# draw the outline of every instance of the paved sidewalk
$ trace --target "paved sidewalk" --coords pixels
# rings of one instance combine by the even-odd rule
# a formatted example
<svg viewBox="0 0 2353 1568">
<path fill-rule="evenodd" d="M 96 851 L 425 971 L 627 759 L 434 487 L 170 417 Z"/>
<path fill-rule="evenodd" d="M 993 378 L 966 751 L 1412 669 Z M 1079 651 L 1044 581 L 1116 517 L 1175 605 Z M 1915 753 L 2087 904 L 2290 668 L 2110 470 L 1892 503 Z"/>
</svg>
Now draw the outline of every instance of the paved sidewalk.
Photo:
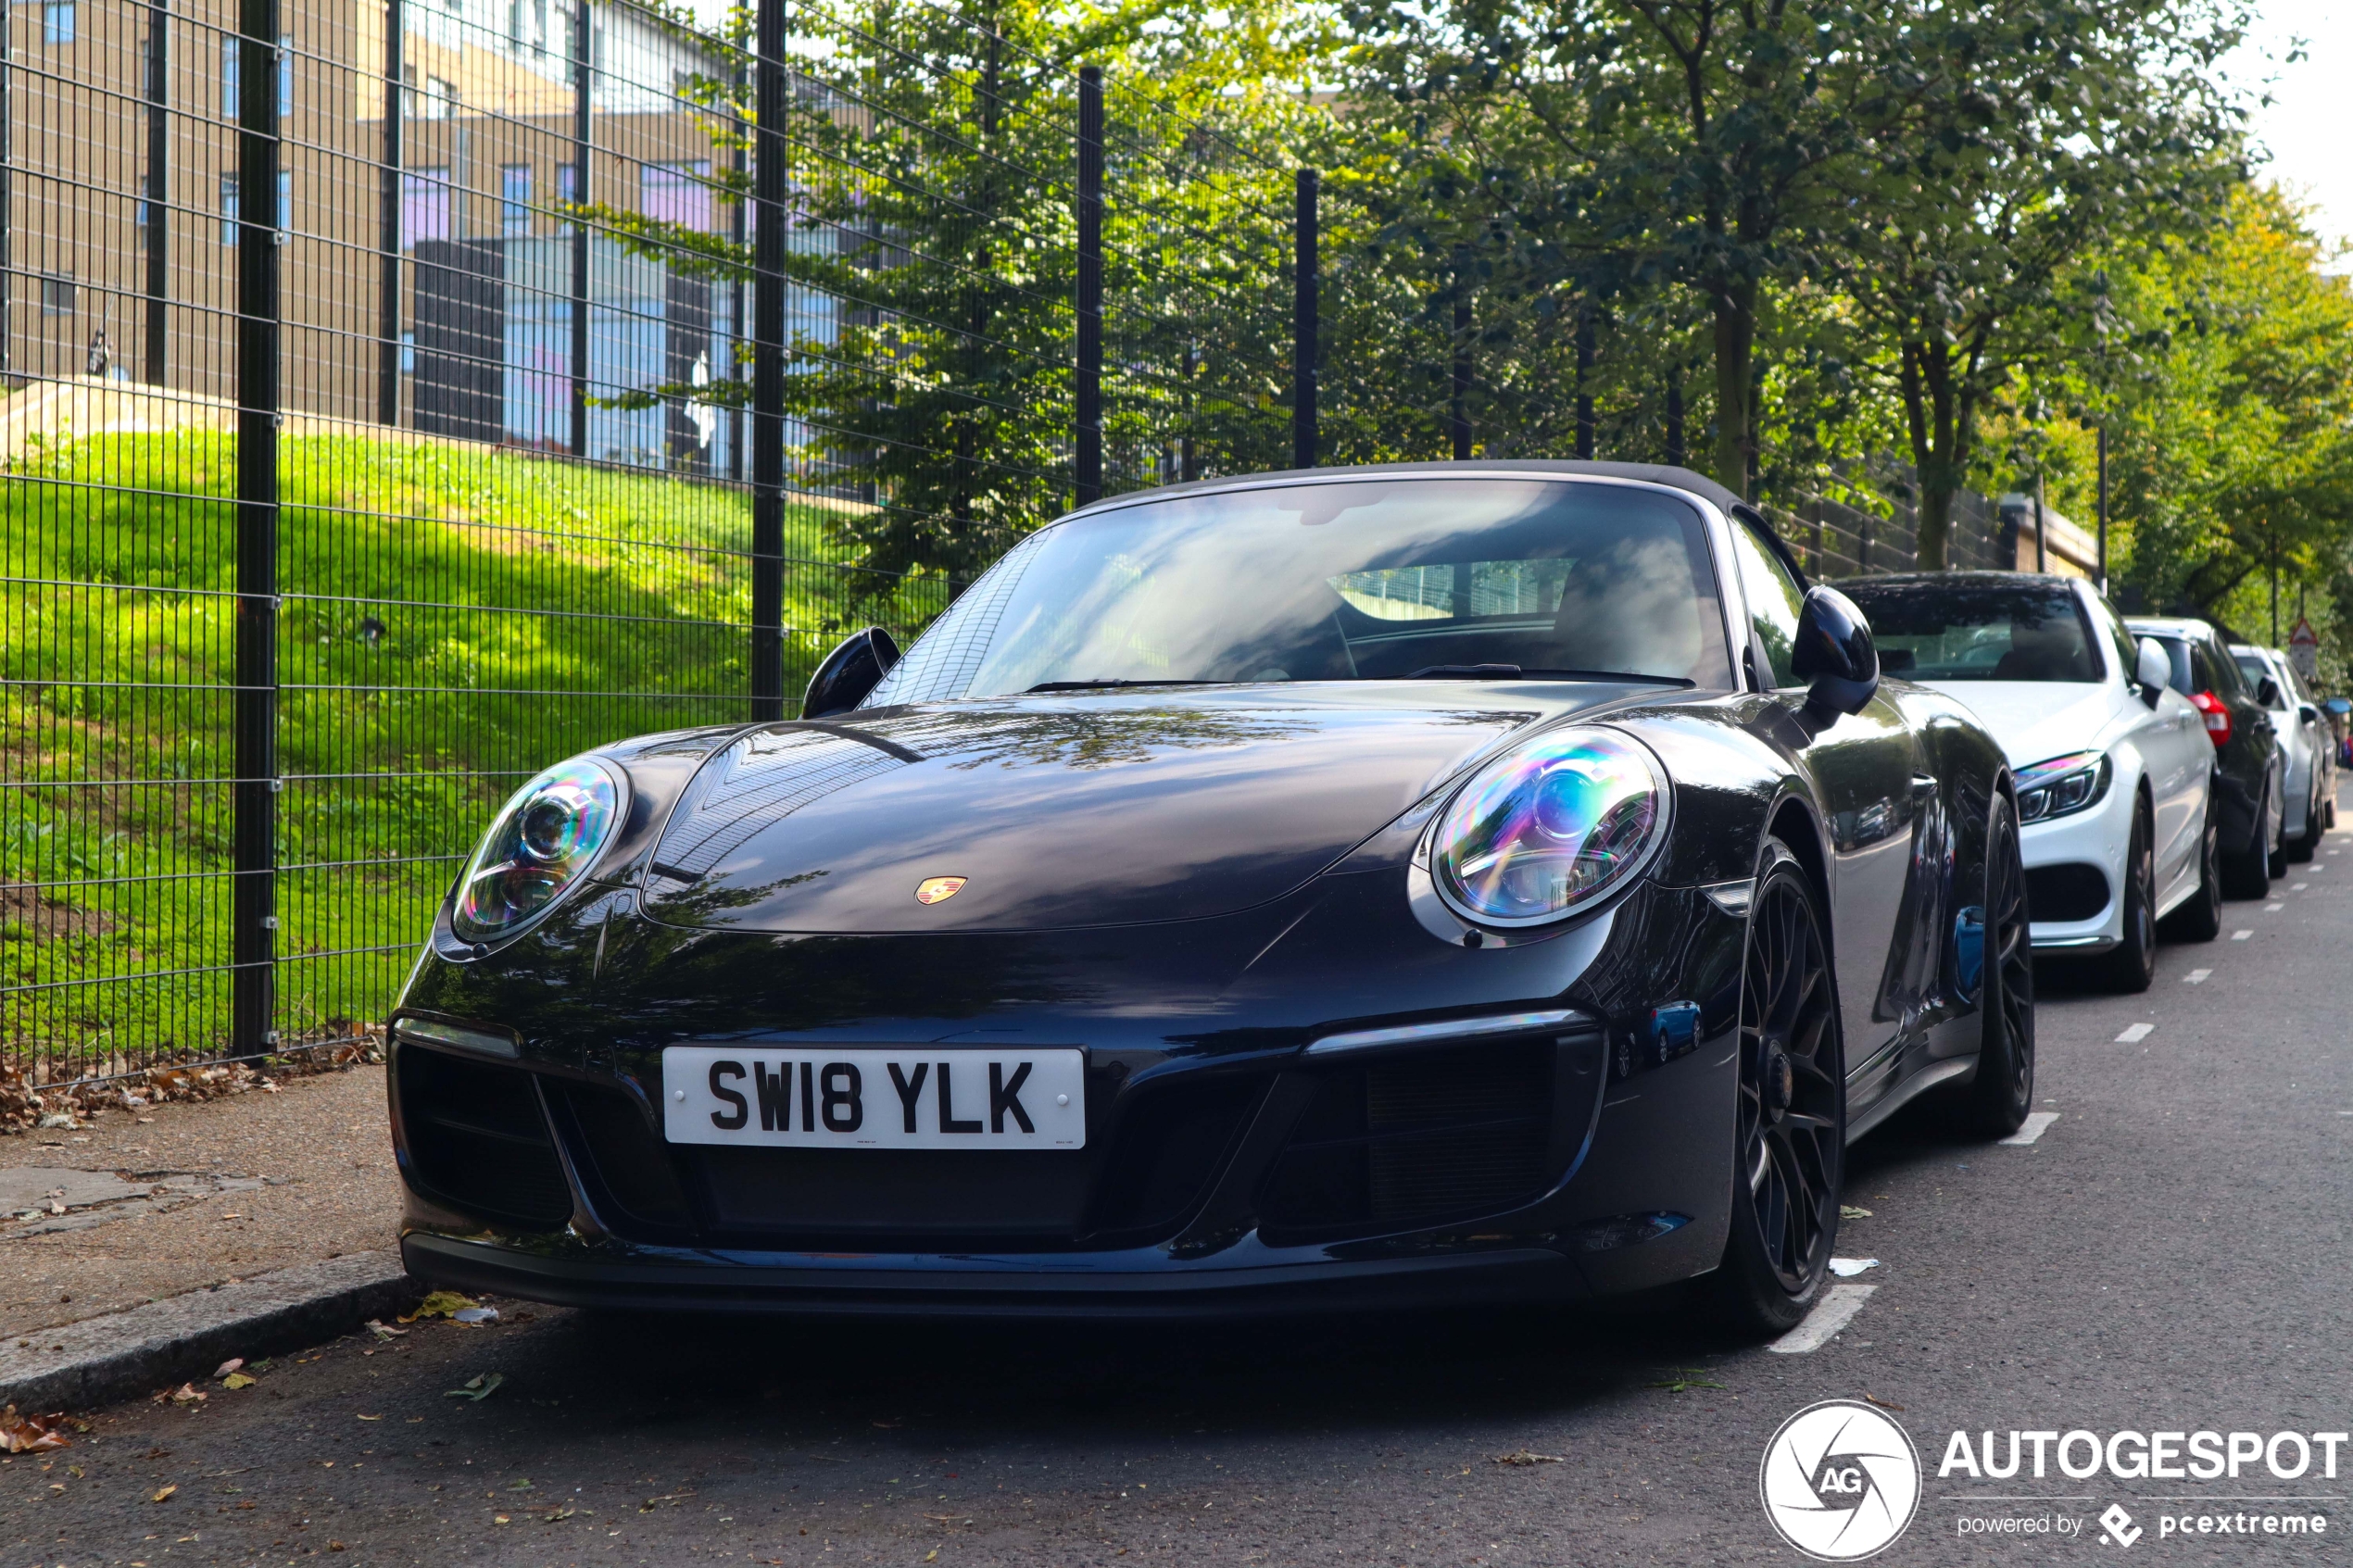
<svg viewBox="0 0 2353 1568">
<path fill-rule="evenodd" d="M 69 1323 L 260 1273 L 395 1246 L 399 1198 L 388 1141 L 383 1068 L 366 1066 L 284 1082 L 279 1092 L 106 1112 L 82 1130 L 44 1130 L 0 1137 L 0 1325 L 12 1335 Z"/>
</svg>

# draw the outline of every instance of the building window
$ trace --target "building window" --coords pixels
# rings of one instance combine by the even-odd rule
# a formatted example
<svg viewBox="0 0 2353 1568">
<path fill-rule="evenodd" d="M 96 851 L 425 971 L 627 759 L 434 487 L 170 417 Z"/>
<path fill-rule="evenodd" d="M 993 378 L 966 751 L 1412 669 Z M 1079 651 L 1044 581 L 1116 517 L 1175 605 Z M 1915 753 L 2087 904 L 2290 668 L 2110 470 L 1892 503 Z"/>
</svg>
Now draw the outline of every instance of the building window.
<svg viewBox="0 0 2353 1568">
<path fill-rule="evenodd" d="M 220 177 L 220 209 L 222 218 L 221 232 L 221 243 L 224 246 L 235 245 L 237 241 L 239 210 L 239 177 L 233 174 L 224 174 Z"/>
<path fill-rule="evenodd" d="M 458 111 L 458 94 L 456 86 L 452 82 L 437 77 L 428 76 L 425 80 L 425 93 L 424 118 L 431 119 L 447 119 L 454 117 Z"/>
<path fill-rule="evenodd" d="M 241 65 L 241 39 L 233 33 L 220 39 L 222 97 L 222 116 L 234 121 L 239 116 L 239 87 Z"/>
<path fill-rule="evenodd" d="M 41 310 L 44 317 L 70 317 L 76 312 L 77 288 L 74 274 L 68 272 L 57 274 L 43 274 L 41 280 Z"/>
<path fill-rule="evenodd" d="M 403 248 L 409 248 L 421 241 L 447 240 L 451 229 L 451 198 L 447 166 L 435 166 L 405 172 L 402 177 L 401 232 Z"/>
<path fill-rule="evenodd" d="M 708 181 L 711 166 L 707 159 L 690 162 L 645 165 L 641 170 L 640 211 L 646 218 L 673 223 L 699 232 L 708 232 L 711 225 L 711 192 Z"/>
<path fill-rule="evenodd" d="M 44 43 L 52 45 L 70 44 L 77 40 L 77 19 L 75 0 L 48 0 L 44 6 Z"/>
<path fill-rule="evenodd" d="M 574 204 L 581 200 L 579 189 L 578 166 L 573 163 L 563 163 L 557 166 L 558 200 L 561 204 Z"/>
<path fill-rule="evenodd" d="M 294 108 L 295 55 L 291 34 L 282 34 L 279 39 L 278 90 L 278 115 L 282 120 L 291 119 Z"/>
<path fill-rule="evenodd" d="M 531 229 L 531 166 L 527 164 L 510 164 L 501 167 L 501 209 L 502 230 L 508 235 L 527 235 Z"/>
</svg>

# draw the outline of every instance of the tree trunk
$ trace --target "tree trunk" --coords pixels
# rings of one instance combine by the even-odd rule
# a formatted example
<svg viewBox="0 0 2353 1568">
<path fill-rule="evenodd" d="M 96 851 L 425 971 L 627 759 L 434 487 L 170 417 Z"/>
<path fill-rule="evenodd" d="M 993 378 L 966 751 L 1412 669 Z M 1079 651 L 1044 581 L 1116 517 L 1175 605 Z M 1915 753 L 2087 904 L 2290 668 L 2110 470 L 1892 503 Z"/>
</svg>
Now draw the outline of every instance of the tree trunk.
<svg viewBox="0 0 2353 1568">
<path fill-rule="evenodd" d="M 1924 572 L 1948 570 L 1951 508 L 1965 471 L 1968 412 L 1957 394 L 1951 351 L 1942 344 L 1912 343 L 1902 346 L 1900 384 L 1919 492 L 1916 565 Z"/>
<path fill-rule="evenodd" d="M 1714 295 L 1715 373 L 1717 413 L 1713 465 L 1717 480 L 1737 494 L 1747 496 L 1754 439 L 1751 387 L 1752 361 L 1756 322 L 1756 287 L 1754 282 L 1718 289 Z"/>
</svg>

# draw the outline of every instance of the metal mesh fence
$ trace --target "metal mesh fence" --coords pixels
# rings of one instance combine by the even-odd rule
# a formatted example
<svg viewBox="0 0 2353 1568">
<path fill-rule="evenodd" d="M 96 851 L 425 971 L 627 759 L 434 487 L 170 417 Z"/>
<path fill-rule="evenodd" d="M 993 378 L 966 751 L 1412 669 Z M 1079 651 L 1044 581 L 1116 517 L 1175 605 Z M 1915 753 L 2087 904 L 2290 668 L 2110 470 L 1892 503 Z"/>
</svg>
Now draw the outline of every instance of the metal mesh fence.
<svg viewBox="0 0 2353 1568">
<path fill-rule="evenodd" d="M 1076 498 L 1292 461 L 1301 306 L 1297 171 L 1251 141 L 1214 93 L 1174 105 L 1149 82 L 1068 69 L 1024 36 L 934 6 L 810 3 L 697 12 L 611 0 L 34 0 L 7 7 L 0 93 L 0 1073 L 46 1085 L 355 1035 L 386 1007 L 442 895 L 495 803 L 541 767 L 622 734 L 786 714 L 822 653 L 855 624 L 915 633 L 1015 538 Z M 1340 391 L 1327 456 L 1443 456 L 1462 385 L 1441 332 L 1422 381 Z M 1904 523 L 1820 504 L 1780 521 L 1825 571 L 1897 565 Z M 1340 253 L 1326 289 L 1382 315 L 1364 256 Z M 1339 203 L 1330 232 L 1371 224 Z"/>
</svg>

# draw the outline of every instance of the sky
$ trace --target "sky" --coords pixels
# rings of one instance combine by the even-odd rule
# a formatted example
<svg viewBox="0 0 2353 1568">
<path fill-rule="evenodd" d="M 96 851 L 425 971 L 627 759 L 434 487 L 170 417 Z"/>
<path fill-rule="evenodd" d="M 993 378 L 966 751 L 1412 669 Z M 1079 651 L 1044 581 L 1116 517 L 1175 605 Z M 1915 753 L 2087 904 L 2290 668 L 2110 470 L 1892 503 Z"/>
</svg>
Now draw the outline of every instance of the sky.
<svg viewBox="0 0 2353 1568">
<path fill-rule="evenodd" d="M 2248 44 L 2231 63 L 2233 76 L 2252 85 L 2277 71 L 2271 106 L 2255 109 L 2251 124 L 2255 138 L 2273 155 L 2264 172 L 2285 189 L 2313 204 L 2312 225 L 2326 242 L 2353 241 L 2353 100 L 2347 88 L 2353 80 L 2353 5 L 2344 0 L 2255 0 L 2256 19 Z M 2306 40 L 2307 58 L 2291 66 L 2266 64 L 2265 53 L 2279 61 L 2295 37 Z M 2332 270 L 2353 270 L 2353 257 L 2336 260 Z"/>
</svg>

